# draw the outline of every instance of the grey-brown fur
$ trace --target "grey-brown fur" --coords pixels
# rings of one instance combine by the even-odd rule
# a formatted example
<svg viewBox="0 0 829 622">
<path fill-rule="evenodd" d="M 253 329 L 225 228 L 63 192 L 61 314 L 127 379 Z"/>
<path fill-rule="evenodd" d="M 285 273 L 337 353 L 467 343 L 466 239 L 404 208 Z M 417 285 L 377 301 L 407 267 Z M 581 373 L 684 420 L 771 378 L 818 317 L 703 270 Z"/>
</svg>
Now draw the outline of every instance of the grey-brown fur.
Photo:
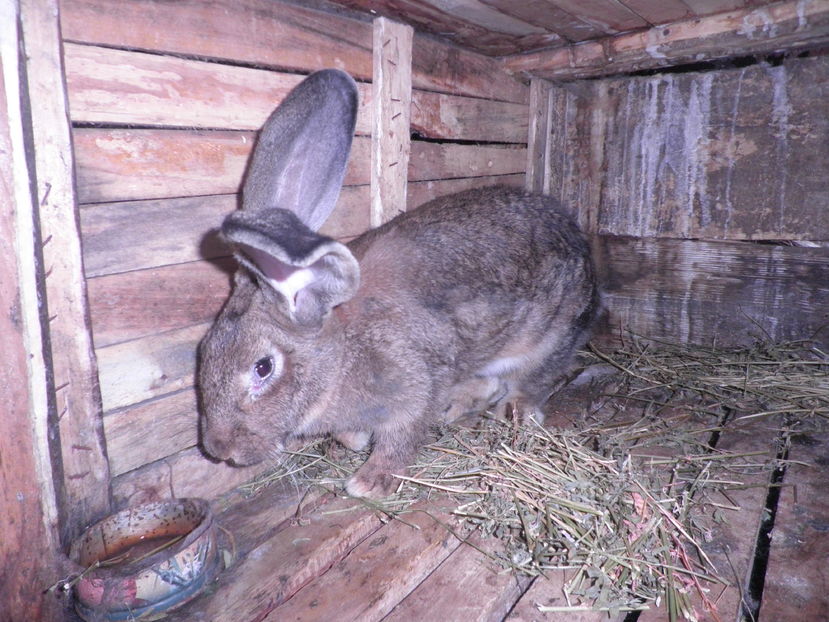
<svg viewBox="0 0 829 622">
<path fill-rule="evenodd" d="M 499 402 L 519 402 L 523 411 L 535 417 L 567 368 L 574 349 L 585 343 L 599 303 L 588 247 L 576 226 L 549 197 L 533 196 L 512 188 L 498 187 L 472 190 L 437 199 L 353 240 L 347 247 L 316 233 L 282 213 L 272 205 L 245 205 L 242 211 L 228 217 L 223 229 L 242 262 L 231 297 L 201 346 L 199 380 L 202 397 L 202 442 L 207 453 L 240 465 L 255 463 L 308 438 L 330 434 L 353 449 L 371 441 L 371 457 L 347 484 L 348 493 L 359 496 L 382 496 L 396 485 L 391 473 L 402 473 L 413 459 L 430 424 Z M 282 369 L 261 382 L 255 363 L 271 356 Z M 280 204 L 303 219 L 304 207 Z M 353 130 L 353 122 L 343 122 L 342 136 Z M 289 278 L 303 278 L 296 292 Z M 348 82 L 335 75 L 339 88 L 348 88 Z M 255 160 L 267 161 L 258 148 Z"/>
</svg>

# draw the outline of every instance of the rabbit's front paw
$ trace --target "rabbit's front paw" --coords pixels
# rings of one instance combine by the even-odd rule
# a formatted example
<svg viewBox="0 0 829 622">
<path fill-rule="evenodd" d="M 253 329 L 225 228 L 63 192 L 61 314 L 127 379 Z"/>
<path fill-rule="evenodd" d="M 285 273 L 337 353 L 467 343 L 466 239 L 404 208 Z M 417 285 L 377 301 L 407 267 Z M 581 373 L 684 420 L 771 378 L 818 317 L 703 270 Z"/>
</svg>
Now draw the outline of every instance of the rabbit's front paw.
<svg viewBox="0 0 829 622">
<path fill-rule="evenodd" d="M 377 499 L 391 495 L 396 489 L 401 481 L 388 472 L 381 472 L 366 465 L 346 482 L 345 489 L 348 494 L 354 497 Z"/>
</svg>

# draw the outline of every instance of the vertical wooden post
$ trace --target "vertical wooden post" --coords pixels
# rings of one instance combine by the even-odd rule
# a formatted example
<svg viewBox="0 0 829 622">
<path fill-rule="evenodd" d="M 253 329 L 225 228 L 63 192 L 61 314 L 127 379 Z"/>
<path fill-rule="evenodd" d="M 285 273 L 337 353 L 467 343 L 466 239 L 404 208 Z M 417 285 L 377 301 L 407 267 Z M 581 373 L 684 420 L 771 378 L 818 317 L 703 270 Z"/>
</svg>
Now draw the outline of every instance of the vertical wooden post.
<svg viewBox="0 0 829 622">
<path fill-rule="evenodd" d="M 2 392 L 0 411 L 0 583 L 0 620 L 59 620 L 63 618 L 61 602 L 42 592 L 59 578 L 57 519 L 57 510 L 47 425 L 50 408 L 43 314 L 40 302 L 40 256 L 32 182 L 33 167 L 27 152 L 24 63 L 20 53 L 19 4 L 17 0 L 0 0 L 0 385 Z"/>
<path fill-rule="evenodd" d="M 528 157 L 525 184 L 525 188 L 529 191 L 549 194 L 551 181 L 550 166 L 550 144 L 551 120 L 552 112 L 551 85 L 548 81 L 541 79 L 532 79 L 530 90 L 528 146 Z"/>
<path fill-rule="evenodd" d="M 406 209 L 406 198 L 410 149 L 411 64 L 413 31 L 411 27 L 393 22 L 384 18 L 376 18 L 373 23 L 373 108 L 371 190 L 372 201 L 370 222 L 373 227 L 382 224 Z"/>
<path fill-rule="evenodd" d="M 67 100 L 62 61 L 58 0 L 20 0 L 23 37 L 27 61 L 26 69 L 31 112 L 39 216 L 42 240 L 50 341 L 61 445 L 66 515 L 61 531 L 65 543 L 79 534 L 84 527 L 108 513 L 110 506 L 110 479 L 103 433 L 101 399 L 92 341 L 82 260 L 77 206 L 73 176 L 73 158 Z"/>
</svg>

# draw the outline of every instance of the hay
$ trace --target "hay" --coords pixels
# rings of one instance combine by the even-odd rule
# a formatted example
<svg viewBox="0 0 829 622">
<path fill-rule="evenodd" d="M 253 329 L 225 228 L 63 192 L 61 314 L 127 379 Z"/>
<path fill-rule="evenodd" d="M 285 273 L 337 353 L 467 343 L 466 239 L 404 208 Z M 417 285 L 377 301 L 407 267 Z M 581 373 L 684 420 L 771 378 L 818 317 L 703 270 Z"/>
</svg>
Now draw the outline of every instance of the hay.
<svg viewBox="0 0 829 622">
<path fill-rule="evenodd" d="M 746 476 L 769 473 L 780 462 L 766 452 L 722 452 L 712 439 L 730 427 L 761 418 L 790 430 L 824 425 L 829 415 L 829 357 L 809 344 L 765 344 L 736 349 L 698 348 L 634 339 L 612 355 L 594 348 L 586 355 L 592 364 L 616 368 L 616 388 L 603 397 L 600 409 L 585 415 L 578 428 L 553 430 L 536 425 L 527 427 L 485 416 L 477 429 L 447 427 L 422 453 L 394 497 L 372 506 L 397 518 L 415 501 L 432 494 L 450 497 L 467 529 L 501 539 L 504 549 L 493 558 L 501 567 L 536 577 L 565 569 L 568 578 L 562 592 L 567 604 L 555 611 L 600 610 L 614 612 L 637 610 L 665 600 L 670 619 L 696 620 L 692 597 L 715 613 L 710 594 L 723 582 L 703 549 L 712 523 L 723 511 L 740 509 L 724 501 L 729 490 L 746 486 Z M 289 477 L 336 487 L 362 464 L 367 454 L 342 451 L 329 441 L 318 441 L 297 453 L 280 470 L 251 488 Z"/>
</svg>

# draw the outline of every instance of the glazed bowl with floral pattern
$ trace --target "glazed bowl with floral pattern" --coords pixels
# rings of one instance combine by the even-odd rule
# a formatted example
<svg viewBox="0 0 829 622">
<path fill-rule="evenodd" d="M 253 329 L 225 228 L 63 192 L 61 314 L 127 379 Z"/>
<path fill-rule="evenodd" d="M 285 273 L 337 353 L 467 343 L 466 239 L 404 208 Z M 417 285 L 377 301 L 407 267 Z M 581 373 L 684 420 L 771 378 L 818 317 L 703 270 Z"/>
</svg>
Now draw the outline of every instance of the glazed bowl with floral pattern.
<svg viewBox="0 0 829 622">
<path fill-rule="evenodd" d="M 71 546 L 70 559 L 79 566 L 81 575 L 75 584 L 76 611 L 86 620 L 118 620 L 147 619 L 182 605 L 191 600 L 216 577 L 221 568 L 215 523 L 208 503 L 204 499 L 168 499 L 131 508 L 109 516 L 86 530 Z"/>
</svg>

